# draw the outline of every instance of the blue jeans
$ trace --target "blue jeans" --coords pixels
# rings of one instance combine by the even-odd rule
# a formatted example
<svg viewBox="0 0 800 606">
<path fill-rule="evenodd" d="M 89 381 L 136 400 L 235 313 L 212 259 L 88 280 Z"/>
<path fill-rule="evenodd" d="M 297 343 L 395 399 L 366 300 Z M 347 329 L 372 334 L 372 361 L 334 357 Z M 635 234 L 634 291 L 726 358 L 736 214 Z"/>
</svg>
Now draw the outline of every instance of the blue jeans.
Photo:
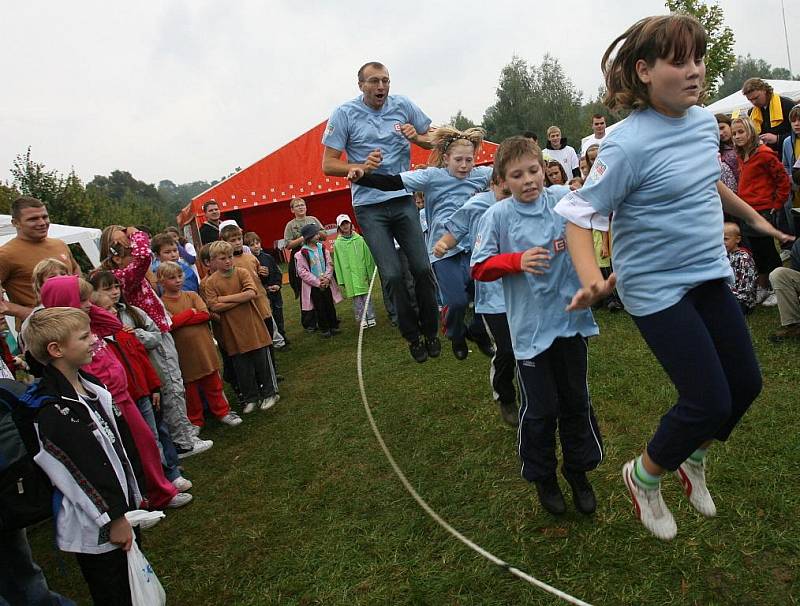
<svg viewBox="0 0 800 606">
<path fill-rule="evenodd" d="M 753 349 L 749 330 L 736 300 L 724 280 L 716 280 L 694 287 L 675 305 L 654 314 L 633 318 L 643 337 L 677 389 L 678 399 L 674 406 L 663 416 L 655 433 L 646 448 L 651 459 L 660 466 L 673 471 L 705 442 L 711 439 L 725 441 L 760 392 L 762 384 L 760 370 Z"/>
<path fill-rule="evenodd" d="M 177 452 L 166 424 L 163 419 L 157 419 L 151 401 L 149 397 L 143 397 L 136 402 L 137 406 L 145 421 L 150 428 L 159 450 L 162 466 L 164 468 L 165 476 L 168 480 L 172 481 L 181 475 L 178 465 L 178 461 Z"/>
<path fill-rule="evenodd" d="M 379 204 L 355 206 L 354 212 L 378 268 L 381 278 L 395 306 L 399 331 L 408 342 L 415 342 L 421 333 L 428 338 L 436 337 L 438 330 L 438 307 L 436 301 L 436 287 L 419 221 L 419 214 L 411 196 L 402 196 Z M 396 240 L 408 259 L 409 270 L 414 280 L 418 312 L 414 310 L 411 299 L 405 285 L 401 262 L 393 241 Z"/>
<path fill-rule="evenodd" d="M 468 334 L 473 337 L 485 335 L 486 331 L 479 313 L 475 313 L 468 328 L 464 323 L 469 303 L 474 300 L 474 284 L 470 276 L 470 257 L 468 253 L 464 252 L 436 261 L 433 266 L 444 306 L 444 321 L 447 338 L 457 342 L 463 342 Z"/>
<path fill-rule="evenodd" d="M 0 531 L 0 606 L 13 606 L 17 604 L 23 604 L 33 606 L 75 606 L 74 602 L 49 590 L 46 580 L 40 567 L 33 560 L 25 529 L 19 530 Z"/>
</svg>

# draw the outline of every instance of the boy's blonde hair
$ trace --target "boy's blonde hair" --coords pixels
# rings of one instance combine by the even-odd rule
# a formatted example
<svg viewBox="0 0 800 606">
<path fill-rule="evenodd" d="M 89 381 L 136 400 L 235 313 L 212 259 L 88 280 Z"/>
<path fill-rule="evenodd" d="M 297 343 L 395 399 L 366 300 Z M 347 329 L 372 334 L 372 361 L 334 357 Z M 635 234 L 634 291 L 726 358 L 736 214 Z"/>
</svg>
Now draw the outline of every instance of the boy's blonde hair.
<svg viewBox="0 0 800 606">
<path fill-rule="evenodd" d="M 209 258 L 212 259 L 220 255 L 229 256 L 233 255 L 233 246 L 228 242 L 221 240 L 220 241 L 216 241 L 210 244 L 209 249 Z"/>
<path fill-rule="evenodd" d="M 498 148 L 495 154 L 494 168 L 501 180 L 505 180 L 505 175 L 508 165 L 512 162 L 526 155 L 534 155 L 544 170 L 545 165 L 541 150 L 537 144 L 531 139 L 520 136 L 515 136 L 504 140 Z"/>
<path fill-rule="evenodd" d="M 459 144 L 464 143 L 472 145 L 475 154 L 478 152 L 485 136 L 486 132 L 483 128 L 477 127 L 467 129 L 462 131 L 446 126 L 435 128 L 431 136 L 431 141 L 434 146 L 428 162 L 428 166 L 443 167 L 443 157 L 454 144 Z"/>
<path fill-rule="evenodd" d="M 297 197 L 293 197 L 290 201 L 290 209 L 293 209 L 296 203 L 299 202 L 303 202 L 305 205 L 305 200 L 302 198 Z"/>
<path fill-rule="evenodd" d="M 558 126 L 552 125 L 554 126 L 551 126 L 547 129 L 546 134 L 548 136 L 556 132 L 560 133 L 561 135 L 561 130 Z"/>
<path fill-rule="evenodd" d="M 80 301 L 83 302 L 89 299 L 94 291 L 94 288 L 91 283 L 86 280 L 80 277 L 78 280 L 79 293 Z"/>
<path fill-rule="evenodd" d="M 211 260 L 210 249 L 211 243 L 206 243 L 199 249 L 198 253 L 198 257 L 203 265 L 207 265 Z"/>
<path fill-rule="evenodd" d="M 49 344 L 55 342 L 63 345 L 74 333 L 85 329 L 89 324 L 89 316 L 82 310 L 70 307 L 53 307 L 39 310 L 30 315 L 22 335 L 28 349 L 37 361 L 45 365 L 50 363 L 52 359 L 47 350 Z"/>
<path fill-rule="evenodd" d="M 160 282 L 165 279 L 172 278 L 181 275 L 184 273 L 180 265 L 174 262 L 163 262 L 158 266 L 156 274 L 157 280 Z"/>
<path fill-rule="evenodd" d="M 651 105 L 647 85 L 641 81 L 636 70 L 636 63 L 640 60 L 644 60 L 648 66 L 653 66 L 658 59 L 680 61 L 701 59 L 706 55 L 707 37 L 705 30 L 696 18 L 685 14 L 676 13 L 667 15 L 642 18 L 614 40 L 605 52 L 601 61 L 601 68 L 605 79 L 606 91 L 604 102 L 607 107 L 613 111 L 621 109 L 645 109 Z M 704 95 L 701 94 L 697 102 L 702 103 Z M 694 56 L 689 57 L 690 50 Z"/>
<path fill-rule="evenodd" d="M 748 116 L 739 116 L 731 121 L 731 129 L 740 124 L 744 130 L 746 137 L 746 139 L 743 146 L 734 145 L 737 155 L 743 158 L 750 155 L 760 144 L 760 140 L 754 123 Z"/>
<path fill-rule="evenodd" d="M 242 230 L 238 226 L 234 225 L 225 225 L 220 232 L 220 240 L 227 241 L 234 237 L 242 235 Z"/>
<path fill-rule="evenodd" d="M 39 300 L 41 288 L 46 279 L 60 274 L 58 273 L 63 271 L 63 275 L 68 275 L 70 272 L 68 267 L 61 260 L 54 258 L 47 258 L 37 263 L 34 267 L 32 273 L 32 287 L 37 301 Z"/>
<path fill-rule="evenodd" d="M 734 222 L 726 221 L 723 226 L 723 233 L 729 233 L 736 236 L 741 237 L 741 232 L 740 228 L 738 224 Z"/>
</svg>

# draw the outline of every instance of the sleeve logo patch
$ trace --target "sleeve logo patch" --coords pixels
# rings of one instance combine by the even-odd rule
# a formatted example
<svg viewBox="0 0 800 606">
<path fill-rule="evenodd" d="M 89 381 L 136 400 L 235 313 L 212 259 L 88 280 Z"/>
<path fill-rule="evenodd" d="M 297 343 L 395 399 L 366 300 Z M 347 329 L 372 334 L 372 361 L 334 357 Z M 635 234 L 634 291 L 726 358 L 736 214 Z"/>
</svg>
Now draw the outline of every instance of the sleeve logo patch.
<svg viewBox="0 0 800 606">
<path fill-rule="evenodd" d="M 607 165 L 599 158 L 597 158 L 594 163 L 588 177 L 589 180 L 595 182 L 600 180 L 607 169 Z"/>
<path fill-rule="evenodd" d="M 335 126 L 331 123 L 329 122 L 326 129 L 326 135 L 331 135 L 333 134 L 335 130 Z"/>
<path fill-rule="evenodd" d="M 558 253 L 563 252 L 567 249 L 567 245 L 564 238 L 558 238 L 553 241 L 554 252 Z"/>
</svg>

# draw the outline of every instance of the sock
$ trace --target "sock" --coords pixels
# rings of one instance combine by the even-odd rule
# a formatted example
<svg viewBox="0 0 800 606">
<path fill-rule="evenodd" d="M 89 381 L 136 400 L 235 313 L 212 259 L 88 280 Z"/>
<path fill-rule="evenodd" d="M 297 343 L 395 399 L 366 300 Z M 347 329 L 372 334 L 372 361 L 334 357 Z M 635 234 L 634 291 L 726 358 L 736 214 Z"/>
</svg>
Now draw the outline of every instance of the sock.
<svg viewBox="0 0 800 606">
<path fill-rule="evenodd" d="M 632 476 L 635 483 L 640 487 L 646 490 L 651 490 L 659 488 L 661 477 L 649 473 L 645 468 L 642 461 L 642 454 L 635 461 L 634 469 Z"/>
<path fill-rule="evenodd" d="M 693 452 L 687 459 L 693 463 L 698 464 L 702 464 L 705 458 L 708 449 L 703 448 L 699 448 Z"/>
</svg>

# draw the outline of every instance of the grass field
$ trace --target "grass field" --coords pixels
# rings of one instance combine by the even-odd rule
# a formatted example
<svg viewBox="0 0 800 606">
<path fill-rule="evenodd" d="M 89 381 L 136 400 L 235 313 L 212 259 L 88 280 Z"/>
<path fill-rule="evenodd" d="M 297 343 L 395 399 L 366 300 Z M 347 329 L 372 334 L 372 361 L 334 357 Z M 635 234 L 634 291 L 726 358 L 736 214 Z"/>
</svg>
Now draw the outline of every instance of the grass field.
<svg viewBox="0 0 800 606">
<path fill-rule="evenodd" d="M 590 342 L 590 389 L 605 441 L 606 459 L 591 477 L 598 496 L 598 513 L 589 519 L 573 511 L 557 519 L 541 510 L 531 487 L 519 477 L 514 430 L 503 425 L 489 396 L 487 359 L 477 351 L 458 363 L 446 347 L 442 358 L 418 365 L 380 308 L 378 327 L 366 331 L 364 345 L 365 384 L 373 413 L 390 449 L 416 489 L 446 520 L 478 544 L 534 576 L 592 604 L 795 604 L 800 602 L 800 460 L 798 343 L 774 345 L 766 337 L 778 324 L 777 310 L 760 308 L 749 319 L 764 376 L 764 391 L 729 442 L 714 448 L 709 457 L 709 483 L 720 513 L 709 521 L 692 511 L 675 478 L 664 479 L 664 495 L 678 522 L 678 538 L 666 544 L 651 537 L 635 519 L 620 474 L 621 465 L 642 449 L 662 413 L 673 403 L 674 391 L 626 314 L 596 313 L 602 334 Z M 291 350 L 279 353 L 283 400 L 270 411 L 250 414 L 238 429 L 211 423 L 202 435 L 216 440 L 212 451 L 185 461 L 185 475 L 194 482 L 194 502 L 145 533 L 144 550 L 166 588 L 169 605 L 345 604 L 547 605 L 563 603 L 492 565 L 445 534 L 410 498 L 392 472 L 369 428 L 358 392 L 355 363 L 357 334 L 348 301 L 339 306 L 344 334 L 327 341 L 293 328 Z M 53 587 L 87 604 L 87 593 L 72 557 L 56 557 L 49 524 L 31 531 L 34 554 Z M 288 326 L 299 326 L 296 304 L 288 287 L 284 293 Z"/>
</svg>

